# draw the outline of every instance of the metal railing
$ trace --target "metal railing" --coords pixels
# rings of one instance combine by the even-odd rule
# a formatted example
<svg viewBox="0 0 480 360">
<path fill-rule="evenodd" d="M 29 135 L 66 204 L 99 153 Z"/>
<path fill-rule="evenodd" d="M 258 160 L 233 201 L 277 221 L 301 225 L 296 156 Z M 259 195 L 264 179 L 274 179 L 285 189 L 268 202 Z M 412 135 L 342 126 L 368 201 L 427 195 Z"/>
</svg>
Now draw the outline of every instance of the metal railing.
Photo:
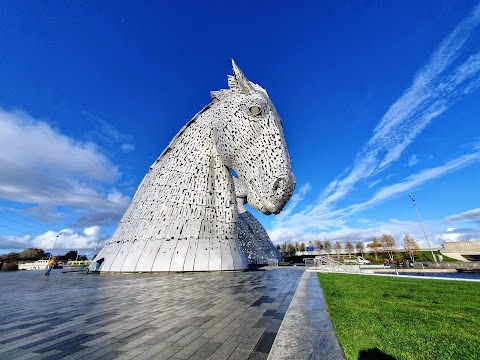
<svg viewBox="0 0 480 360">
<path fill-rule="evenodd" d="M 326 256 L 318 256 L 312 259 L 305 259 L 305 266 L 317 270 L 331 272 L 349 272 L 347 273 L 356 272 L 361 272 L 360 265 L 346 265 L 330 258 Z"/>
<path fill-rule="evenodd" d="M 278 267 L 279 262 L 278 261 L 277 259 L 267 259 L 267 262 L 268 266 Z"/>
<path fill-rule="evenodd" d="M 432 262 L 416 262 L 413 267 L 417 269 L 430 269 L 428 268 L 437 269 L 454 269 L 462 271 L 480 270 L 480 262 L 436 262 L 438 263 Z"/>
</svg>

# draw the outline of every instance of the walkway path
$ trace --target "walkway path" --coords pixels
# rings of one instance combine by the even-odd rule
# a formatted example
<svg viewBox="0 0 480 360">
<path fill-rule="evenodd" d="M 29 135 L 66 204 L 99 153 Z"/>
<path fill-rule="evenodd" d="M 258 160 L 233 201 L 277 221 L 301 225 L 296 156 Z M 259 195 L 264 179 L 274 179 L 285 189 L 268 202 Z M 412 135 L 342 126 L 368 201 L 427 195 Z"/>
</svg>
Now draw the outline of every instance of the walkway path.
<svg viewBox="0 0 480 360">
<path fill-rule="evenodd" d="M 274 268 L 263 271 L 173 274 L 101 275 L 91 275 L 75 273 L 65 273 L 55 269 L 49 277 L 38 271 L 25 271 L 13 273 L 0 273 L 0 359 L 129 359 L 266 359 L 304 270 L 296 268 Z"/>
</svg>

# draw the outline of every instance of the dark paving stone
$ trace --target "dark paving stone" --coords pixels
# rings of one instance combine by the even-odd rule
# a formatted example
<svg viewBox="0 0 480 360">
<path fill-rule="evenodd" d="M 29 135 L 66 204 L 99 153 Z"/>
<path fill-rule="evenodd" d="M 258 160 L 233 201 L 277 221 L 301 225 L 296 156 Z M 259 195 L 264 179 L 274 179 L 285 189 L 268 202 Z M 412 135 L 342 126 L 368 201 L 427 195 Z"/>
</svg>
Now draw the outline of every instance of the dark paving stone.
<svg viewBox="0 0 480 360">
<path fill-rule="evenodd" d="M 83 350 L 87 348 L 88 347 L 83 346 L 79 345 L 81 346 L 70 347 L 66 346 L 64 348 L 60 348 L 56 350 L 61 350 L 61 352 L 59 355 L 58 353 L 58 357 L 54 356 L 49 356 L 48 359 L 49 360 L 56 358 L 61 359 L 75 353 Z"/>
<path fill-rule="evenodd" d="M 78 341 L 88 341 L 83 339 L 90 337 L 89 336 L 91 335 L 84 334 L 80 334 L 76 336 L 65 340 L 56 342 L 56 346 L 60 347 L 66 344 L 74 343 Z M 27 349 L 42 345 L 52 340 L 55 340 L 55 336 L 51 338 L 42 339 L 35 341 L 29 342 L 27 345 L 19 346 L 19 349 Z M 55 349 L 51 347 L 47 345 L 45 347 L 40 349 L 35 352 L 45 352 L 53 349 Z M 73 334 L 75 333 L 69 332 L 62 335 L 68 335 Z"/>
<path fill-rule="evenodd" d="M 268 354 L 266 353 L 257 352 L 253 352 L 248 359 L 249 360 L 266 360 L 268 358 Z"/>
<path fill-rule="evenodd" d="M 263 315 L 264 316 L 271 316 L 276 315 L 274 314 L 278 311 L 271 309 L 267 310 L 266 310 Z"/>
<path fill-rule="evenodd" d="M 269 353 L 270 351 L 276 336 L 276 333 L 265 332 L 262 336 L 260 340 L 257 344 L 254 350 L 254 352 Z"/>
<path fill-rule="evenodd" d="M 263 316 L 255 323 L 254 327 L 257 328 L 266 328 L 270 322 L 272 318 L 272 316 Z"/>
</svg>

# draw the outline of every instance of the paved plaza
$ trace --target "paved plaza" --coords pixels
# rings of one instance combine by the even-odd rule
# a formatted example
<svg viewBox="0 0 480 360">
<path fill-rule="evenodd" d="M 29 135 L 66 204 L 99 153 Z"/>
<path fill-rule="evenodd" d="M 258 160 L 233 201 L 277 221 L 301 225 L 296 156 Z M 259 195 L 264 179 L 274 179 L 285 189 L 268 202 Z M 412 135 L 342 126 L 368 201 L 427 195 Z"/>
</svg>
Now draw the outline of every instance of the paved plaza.
<svg viewBox="0 0 480 360">
<path fill-rule="evenodd" d="M 97 275 L 77 273 L 65 273 L 55 269 L 49 277 L 38 271 L 26 271 L 11 273 L 0 273 L 0 359 L 150 359 L 267 359 L 269 353 L 304 271 L 300 268 L 266 268 L 256 271 L 154 274 L 131 274 Z M 327 323 L 329 334 L 333 331 Z"/>
</svg>

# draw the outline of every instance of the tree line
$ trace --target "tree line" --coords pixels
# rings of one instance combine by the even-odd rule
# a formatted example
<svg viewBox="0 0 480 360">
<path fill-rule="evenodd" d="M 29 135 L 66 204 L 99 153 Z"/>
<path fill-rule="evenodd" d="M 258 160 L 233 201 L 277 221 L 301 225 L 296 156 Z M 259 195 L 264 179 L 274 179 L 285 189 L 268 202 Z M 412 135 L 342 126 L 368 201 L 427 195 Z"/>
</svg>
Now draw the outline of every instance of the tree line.
<svg viewBox="0 0 480 360">
<path fill-rule="evenodd" d="M 18 269 L 18 263 L 28 261 L 35 261 L 44 259 L 48 259 L 52 256 L 50 253 L 38 248 L 29 248 L 20 252 L 11 252 L 7 254 L 0 255 L 0 270 L 5 271 Z M 87 260 L 87 255 L 79 255 L 77 251 L 69 251 L 63 255 L 55 255 L 56 261 L 83 260 Z"/>
<path fill-rule="evenodd" d="M 394 237 L 388 233 L 384 233 L 379 237 L 373 237 L 371 241 L 366 244 L 362 241 L 354 243 L 347 239 L 343 244 L 338 240 L 334 241 L 324 240 L 309 241 L 308 244 L 296 242 L 295 244 L 289 243 L 284 243 L 277 248 L 284 254 L 293 254 L 299 251 L 307 251 L 307 247 L 311 249 L 329 254 L 336 253 L 337 257 L 342 253 L 347 253 L 350 257 L 354 254 L 359 254 L 363 257 L 366 250 L 374 256 L 375 261 L 378 261 L 378 256 L 383 254 L 382 258 L 387 257 L 391 262 L 398 261 L 399 256 Z M 405 253 L 409 259 L 414 263 L 415 257 L 419 254 L 420 248 L 416 240 L 409 235 L 405 233 L 402 245 Z"/>
</svg>

